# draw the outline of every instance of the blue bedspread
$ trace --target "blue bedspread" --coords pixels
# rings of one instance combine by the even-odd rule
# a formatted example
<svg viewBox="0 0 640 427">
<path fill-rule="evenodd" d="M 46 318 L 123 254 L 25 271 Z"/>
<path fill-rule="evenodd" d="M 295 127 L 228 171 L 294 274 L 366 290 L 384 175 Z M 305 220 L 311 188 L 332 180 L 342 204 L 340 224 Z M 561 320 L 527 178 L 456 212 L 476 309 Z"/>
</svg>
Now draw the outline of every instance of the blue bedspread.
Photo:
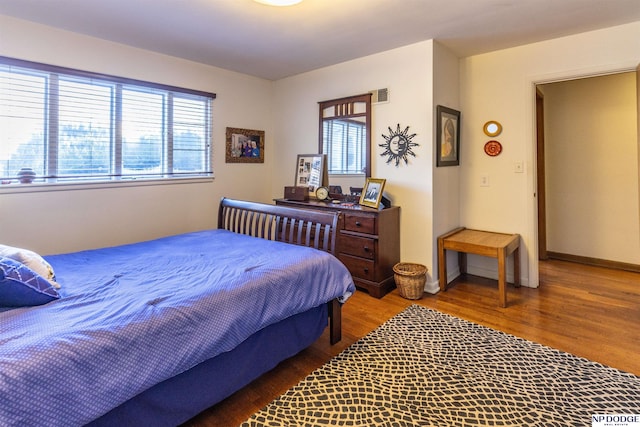
<svg viewBox="0 0 640 427">
<path fill-rule="evenodd" d="M 339 297 L 348 297 L 355 289 L 349 272 L 335 257 L 317 250 L 235 234 L 224 230 L 212 230 L 169 237 L 152 241 L 110 248 L 46 257 L 52 265 L 61 284 L 62 298 L 43 306 L 14 309 L 0 313 L 0 425 L 32 425 L 63 426 L 83 425 L 150 387 L 234 347 L 261 328 Z"/>
</svg>

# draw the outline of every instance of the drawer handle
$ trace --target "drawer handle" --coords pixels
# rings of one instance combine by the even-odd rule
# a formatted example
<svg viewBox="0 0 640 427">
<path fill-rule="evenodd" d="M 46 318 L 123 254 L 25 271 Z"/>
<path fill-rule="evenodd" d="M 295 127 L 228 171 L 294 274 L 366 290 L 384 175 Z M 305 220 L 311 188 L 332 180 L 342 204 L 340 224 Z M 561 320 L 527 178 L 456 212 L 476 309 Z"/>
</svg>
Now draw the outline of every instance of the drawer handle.
<svg viewBox="0 0 640 427">
<path fill-rule="evenodd" d="M 368 268 L 367 268 L 362 269 L 365 271 L 363 272 L 368 274 L 369 270 Z"/>
<path fill-rule="evenodd" d="M 363 250 L 366 252 L 369 252 L 370 250 L 368 246 L 364 246 Z"/>
<path fill-rule="evenodd" d="M 355 223 L 356 226 L 360 227 L 361 226 L 361 222 L 357 221 Z"/>
</svg>

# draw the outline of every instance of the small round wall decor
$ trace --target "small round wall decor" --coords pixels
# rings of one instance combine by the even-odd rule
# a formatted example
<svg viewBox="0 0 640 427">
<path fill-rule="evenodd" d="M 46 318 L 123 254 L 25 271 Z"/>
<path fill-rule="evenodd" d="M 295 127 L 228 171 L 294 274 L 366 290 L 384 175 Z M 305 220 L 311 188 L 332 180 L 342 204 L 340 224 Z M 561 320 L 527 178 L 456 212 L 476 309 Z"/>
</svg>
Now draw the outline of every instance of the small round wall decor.
<svg viewBox="0 0 640 427">
<path fill-rule="evenodd" d="M 494 137 L 499 135 L 502 131 L 502 125 L 498 122 L 494 120 L 493 120 L 486 122 L 483 127 L 483 130 L 486 135 L 490 137 Z"/>
<path fill-rule="evenodd" d="M 502 152 L 502 147 L 501 143 L 495 140 L 492 140 L 487 142 L 484 146 L 484 150 L 486 154 L 492 157 L 494 157 L 498 155 Z"/>
<path fill-rule="evenodd" d="M 380 156 L 388 156 L 386 163 L 390 163 L 395 160 L 395 167 L 399 165 L 401 159 L 404 160 L 405 164 L 408 164 L 408 155 L 416 157 L 415 153 L 412 151 L 412 147 L 420 145 L 411 141 L 416 134 L 408 134 L 409 130 L 409 125 L 402 132 L 398 123 L 395 131 L 390 127 L 388 127 L 389 135 L 382 134 L 382 136 L 385 140 L 385 142 L 378 145 L 386 150 Z"/>
</svg>

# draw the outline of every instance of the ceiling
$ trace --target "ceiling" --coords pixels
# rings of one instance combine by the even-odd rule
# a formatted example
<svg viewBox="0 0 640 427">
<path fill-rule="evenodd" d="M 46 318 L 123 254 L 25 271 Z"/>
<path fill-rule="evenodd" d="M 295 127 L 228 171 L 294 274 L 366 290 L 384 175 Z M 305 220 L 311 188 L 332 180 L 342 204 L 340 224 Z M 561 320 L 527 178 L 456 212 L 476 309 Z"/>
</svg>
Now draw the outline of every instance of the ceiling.
<svg viewBox="0 0 640 427">
<path fill-rule="evenodd" d="M 0 14 L 11 16 L 239 72 L 268 79 L 274 80 L 425 40 L 436 39 L 462 57 L 640 20 L 640 0 L 305 0 L 300 4 L 288 7 L 272 7 L 247 0 L 0 0 Z"/>
</svg>

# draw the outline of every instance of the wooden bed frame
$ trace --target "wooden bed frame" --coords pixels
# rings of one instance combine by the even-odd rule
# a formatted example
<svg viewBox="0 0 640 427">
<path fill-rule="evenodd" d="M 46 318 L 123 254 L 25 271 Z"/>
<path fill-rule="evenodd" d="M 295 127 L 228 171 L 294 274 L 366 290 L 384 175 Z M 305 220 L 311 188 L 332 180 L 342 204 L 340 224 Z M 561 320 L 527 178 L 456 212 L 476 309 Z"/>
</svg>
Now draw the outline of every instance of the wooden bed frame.
<svg viewBox="0 0 640 427">
<path fill-rule="evenodd" d="M 323 320 L 323 316 L 327 315 L 330 331 L 330 341 L 332 345 L 341 340 L 341 304 L 337 298 L 328 302 L 326 312 L 323 306 L 292 316 L 297 318 L 294 322 L 282 321 L 267 327 L 245 340 L 232 351 L 221 354 L 146 390 L 90 423 L 91 427 L 131 424 L 132 420 L 141 420 L 154 425 L 153 420 L 168 425 L 174 422 L 181 423 L 228 396 L 247 384 L 244 380 L 253 381 L 247 376 L 260 375 L 272 367 L 273 359 L 263 357 L 262 351 L 268 351 L 267 344 L 283 334 L 289 333 L 305 321 Z M 218 228 L 255 237 L 315 248 L 335 255 L 339 212 L 322 212 L 223 198 L 219 205 Z M 238 378 L 239 384 L 217 384 L 219 370 L 231 370 L 246 365 L 246 372 Z M 282 349 L 282 355 L 294 349 L 288 347 Z M 255 363 L 252 357 L 260 357 L 260 363 Z M 320 328 L 319 322 L 312 327 Z M 167 405 L 167 397 L 172 404 Z M 194 403 L 193 396 L 198 397 Z"/>
<path fill-rule="evenodd" d="M 223 197 L 220 202 L 218 217 L 218 229 L 223 229 L 241 234 L 315 248 L 335 255 L 335 245 L 339 212 L 331 212 L 306 210 L 231 199 Z M 330 343 L 335 344 L 341 340 L 341 305 L 338 300 L 334 298 L 328 305 L 330 336 Z"/>
</svg>

